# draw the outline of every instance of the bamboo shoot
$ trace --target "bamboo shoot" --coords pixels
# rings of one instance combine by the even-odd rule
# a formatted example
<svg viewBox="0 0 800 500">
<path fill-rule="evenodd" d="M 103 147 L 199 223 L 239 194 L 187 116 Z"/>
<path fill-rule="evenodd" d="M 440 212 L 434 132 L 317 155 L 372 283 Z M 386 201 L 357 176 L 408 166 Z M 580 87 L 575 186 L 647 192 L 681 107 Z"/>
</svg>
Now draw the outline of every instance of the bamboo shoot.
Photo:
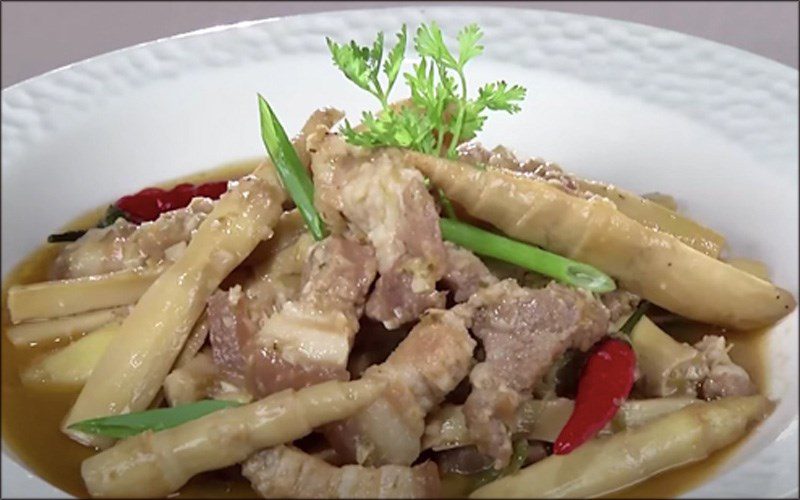
<svg viewBox="0 0 800 500">
<path fill-rule="evenodd" d="M 662 204 L 637 195 L 633 193 L 614 186 L 595 181 L 578 180 L 579 188 L 610 199 L 619 211 L 648 228 L 671 234 L 684 243 L 713 258 L 718 258 L 722 249 L 725 245 L 725 238 L 718 233 L 670 209 Z"/>
<path fill-rule="evenodd" d="M 617 279 L 621 287 L 673 312 L 694 320 L 745 330 L 771 325 L 796 308 L 796 301 L 788 291 L 776 287 L 768 282 L 695 250 L 672 235 L 650 229 L 623 214 L 609 201 L 600 197 L 587 200 L 567 194 L 547 183 L 495 168 L 478 169 L 470 165 L 409 151 L 405 157 L 407 163 L 419 169 L 451 199 L 464 207 L 473 216 L 491 223 L 510 236 L 537 245 L 564 256 L 593 265 Z"/>
<path fill-rule="evenodd" d="M 711 402 L 698 402 L 640 427 L 590 441 L 566 455 L 553 455 L 513 474 L 482 487 L 472 493 L 469 498 L 583 498 L 604 495 L 635 484 L 668 469 L 705 459 L 709 454 L 738 440 L 744 435 L 750 425 L 764 418 L 769 409 L 769 402 L 762 396 L 724 398 Z"/>
<path fill-rule="evenodd" d="M 27 322 L 10 326 L 7 330 L 7 335 L 12 344 L 16 346 L 29 345 L 33 346 L 41 342 L 51 341 L 66 338 L 78 333 L 91 331 L 103 325 L 122 318 L 128 314 L 130 308 L 126 306 L 117 308 L 99 310 L 50 320 Z"/>
<path fill-rule="evenodd" d="M 122 441 L 113 447 L 84 461 L 80 472 L 92 497 L 163 497 L 177 490 L 196 474 L 237 464 L 259 450 L 299 439 L 323 424 L 347 418 L 376 399 L 383 392 L 384 384 L 367 379 L 351 382 L 330 381 L 296 391 L 286 390 L 245 406 L 221 410 L 173 428 L 155 433 L 147 432 Z"/>
<path fill-rule="evenodd" d="M 94 331 L 37 361 L 22 372 L 21 378 L 25 386 L 42 389 L 74 390 L 83 386 L 110 343 L 119 330 L 119 322 L 113 322 L 106 326 Z"/>
<path fill-rule="evenodd" d="M 244 260 L 260 241 L 271 237 L 273 227 L 279 217 L 285 196 L 271 164 L 263 162 L 252 175 L 239 181 L 223 196 L 196 231 L 183 255 L 160 276 L 139 300 L 90 377 L 63 423 L 63 429 L 73 439 L 84 444 L 102 447 L 110 444 L 108 440 L 67 429 L 70 424 L 87 419 L 145 410 L 153 400 L 184 344 L 193 326 L 203 311 L 208 298 L 230 272 Z"/>
<path fill-rule="evenodd" d="M 60 280 L 11 287 L 8 293 L 8 307 L 13 324 L 17 324 L 23 321 L 34 319 L 43 319 L 59 317 L 135 303 L 162 272 L 164 268 L 142 268 L 138 269 L 118 271 L 107 274 Z"/>
</svg>

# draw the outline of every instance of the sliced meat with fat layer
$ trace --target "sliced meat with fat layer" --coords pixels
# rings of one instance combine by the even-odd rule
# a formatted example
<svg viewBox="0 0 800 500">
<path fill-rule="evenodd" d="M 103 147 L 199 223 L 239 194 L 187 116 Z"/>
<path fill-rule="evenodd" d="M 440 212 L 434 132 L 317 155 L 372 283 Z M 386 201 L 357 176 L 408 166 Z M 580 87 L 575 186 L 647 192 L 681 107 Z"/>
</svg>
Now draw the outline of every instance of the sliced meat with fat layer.
<svg viewBox="0 0 800 500">
<path fill-rule="evenodd" d="M 338 453 L 349 460 L 368 465 L 381 465 L 386 464 L 409 465 L 419 456 L 425 417 L 467 374 L 471 365 L 475 342 L 469 335 L 462 319 L 451 311 L 434 310 L 425 315 L 383 364 L 372 366 L 364 373 L 364 377 L 375 377 L 387 381 L 387 388 L 379 399 L 353 417 L 326 427 L 325 434 Z"/>
<path fill-rule="evenodd" d="M 444 307 L 445 295 L 434 288 L 446 271 L 445 252 L 438 223 L 438 215 L 434 201 L 426 187 L 422 175 L 415 169 L 403 165 L 401 153 L 389 150 L 365 150 L 347 145 L 339 135 L 327 134 L 309 138 L 308 147 L 312 154 L 312 168 L 316 185 L 315 204 L 334 233 L 349 230 L 367 239 L 375 249 L 380 276 L 366 306 L 367 316 L 382 322 L 389 329 L 417 319 L 429 308 Z"/>
</svg>

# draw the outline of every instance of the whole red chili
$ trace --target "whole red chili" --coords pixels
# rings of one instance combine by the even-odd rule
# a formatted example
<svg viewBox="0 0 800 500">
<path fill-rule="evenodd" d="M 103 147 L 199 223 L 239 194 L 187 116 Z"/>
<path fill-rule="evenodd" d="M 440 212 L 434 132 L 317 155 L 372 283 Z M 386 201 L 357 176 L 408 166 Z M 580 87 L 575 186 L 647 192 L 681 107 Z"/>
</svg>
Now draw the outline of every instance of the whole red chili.
<svg viewBox="0 0 800 500">
<path fill-rule="evenodd" d="M 560 455 L 567 454 L 591 438 L 611 420 L 629 394 L 633 385 L 636 360 L 634 352 L 630 344 L 621 339 L 607 338 L 596 345 L 588 359 L 580 376 L 574 409 L 569 419 L 555 441 L 553 447 L 554 454 Z"/>
<path fill-rule="evenodd" d="M 138 223 L 155 220 L 163 213 L 188 206 L 193 198 L 199 196 L 204 196 L 214 199 L 219 198 L 227 189 L 227 181 L 205 183 L 198 186 L 187 183 L 180 184 L 169 190 L 158 188 L 146 188 L 132 195 L 124 196 L 115 202 L 116 207 L 123 211 L 131 222 Z"/>
<path fill-rule="evenodd" d="M 187 183 L 180 184 L 169 190 L 158 188 L 146 188 L 132 195 L 123 196 L 110 206 L 102 220 L 98 223 L 97 227 L 105 227 L 114 223 L 116 219 L 120 217 L 137 224 L 157 219 L 161 214 L 167 212 L 188 206 L 193 198 L 201 196 L 216 199 L 227 191 L 227 181 L 205 183 L 197 186 Z M 86 233 L 86 229 L 48 235 L 48 242 L 54 243 L 75 241 Z"/>
</svg>

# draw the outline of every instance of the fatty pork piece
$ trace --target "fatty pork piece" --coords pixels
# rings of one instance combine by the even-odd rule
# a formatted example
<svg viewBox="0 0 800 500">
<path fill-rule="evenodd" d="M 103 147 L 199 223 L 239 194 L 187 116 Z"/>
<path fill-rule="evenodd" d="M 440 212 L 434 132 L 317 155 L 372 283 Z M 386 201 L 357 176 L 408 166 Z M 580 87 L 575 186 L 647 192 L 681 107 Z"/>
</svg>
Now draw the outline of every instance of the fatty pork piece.
<svg viewBox="0 0 800 500">
<path fill-rule="evenodd" d="M 446 254 L 446 271 L 442 279 L 444 286 L 453 292 L 453 300 L 457 303 L 464 302 L 477 292 L 498 282 L 498 279 L 478 257 L 468 250 L 450 242 L 444 242 Z"/>
<path fill-rule="evenodd" d="M 510 432 L 514 425 L 517 407 L 524 399 L 529 398 L 534 387 L 546 373 L 551 365 L 570 348 L 586 351 L 608 332 L 609 314 L 606 308 L 589 294 L 552 282 L 543 289 L 522 288 L 514 280 L 505 280 L 473 295 L 466 306 L 472 309 L 472 333 L 483 342 L 486 359 L 474 367 L 469 376 L 473 389 L 463 406 L 470 433 L 479 450 L 495 459 L 495 468 L 501 468 L 507 464 L 512 452 Z"/>
<path fill-rule="evenodd" d="M 441 496 L 440 481 L 436 465 L 429 461 L 412 467 L 393 465 L 386 465 L 374 468 L 357 465 L 334 466 L 321 459 L 294 448 L 282 445 L 256 453 L 243 463 L 242 473 L 250 482 L 258 494 L 265 498 L 435 498 Z"/>
<path fill-rule="evenodd" d="M 757 394 L 757 389 L 744 369 L 733 362 L 728 353 L 729 348 L 724 337 L 713 335 L 705 335 L 702 340 L 693 345 L 700 352 L 703 366 L 700 371 L 705 375 L 699 385 L 698 395 L 703 399 L 710 400 L 726 397 L 737 396 L 748 396 Z"/>
<path fill-rule="evenodd" d="M 219 292 L 209 301 L 210 337 L 214 360 L 231 383 L 243 388 L 255 397 L 261 397 L 288 388 L 296 389 L 331 379 L 347 380 L 346 363 L 366 295 L 375 273 L 374 257 L 371 248 L 341 237 L 329 237 L 312 248 L 303 270 L 302 287 L 297 298 L 284 303 L 277 312 L 266 318 L 261 310 L 261 321 L 253 317 L 259 313 L 257 303 L 235 288 L 226 292 Z"/>
<path fill-rule="evenodd" d="M 154 221 L 136 225 L 120 218 L 106 228 L 91 228 L 79 239 L 66 245 L 54 262 L 51 274 L 53 279 L 62 279 L 103 274 L 120 270 L 155 265 L 164 261 L 175 261 L 186 247 L 194 232 L 214 207 L 215 202 L 209 198 L 197 197 L 187 207 L 164 213 Z"/>
<path fill-rule="evenodd" d="M 466 376 L 472 364 L 472 354 L 476 344 L 467 331 L 464 321 L 452 310 L 430 310 L 383 363 L 367 368 L 363 378 L 377 378 L 387 382 L 387 387 L 380 398 L 351 418 L 326 426 L 324 433 L 335 450 L 348 461 L 369 465 L 411 465 L 421 452 L 421 439 L 425 426 L 425 416 L 440 403 Z"/>
<path fill-rule="evenodd" d="M 308 140 L 315 185 L 315 204 L 325 221 L 335 234 L 349 229 L 356 234 L 365 236 L 375 249 L 380 276 L 366 305 L 366 316 L 382 322 L 389 330 L 417 319 L 428 309 L 445 307 L 445 294 L 436 290 L 436 283 L 444 276 L 446 269 L 445 247 L 442 242 L 435 202 L 425 186 L 424 178 L 417 170 L 403 165 L 401 152 L 385 150 L 367 150 L 347 145 L 340 136 L 328 133 L 312 135 Z"/>
</svg>

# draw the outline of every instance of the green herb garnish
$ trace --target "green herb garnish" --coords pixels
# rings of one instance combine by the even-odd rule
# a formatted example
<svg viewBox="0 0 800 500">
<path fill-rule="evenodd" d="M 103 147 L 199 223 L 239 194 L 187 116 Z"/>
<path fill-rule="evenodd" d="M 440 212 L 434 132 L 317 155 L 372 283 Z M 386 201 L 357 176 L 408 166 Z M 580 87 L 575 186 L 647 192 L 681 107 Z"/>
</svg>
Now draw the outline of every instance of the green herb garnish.
<svg viewBox="0 0 800 500">
<path fill-rule="evenodd" d="M 258 95 L 262 138 L 268 153 L 285 187 L 304 219 L 309 230 L 316 241 L 322 240 L 326 235 L 325 225 L 320 215 L 314 207 L 314 185 L 306 169 L 303 165 L 285 131 L 267 102 L 260 94 Z"/>
<path fill-rule="evenodd" d="M 528 454 L 528 440 L 520 436 L 513 444 L 513 452 L 508 465 L 502 469 L 497 469 L 491 468 L 475 474 L 472 489 L 473 491 L 482 486 L 498 479 L 518 472 L 523 466 Z"/>
<path fill-rule="evenodd" d="M 127 219 L 126 213 L 119 209 L 119 208 L 112 204 L 107 209 L 103 217 L 95 227 L 98 228 L 103 228 L 111 225 L 119 218 Z M 71 242 L 75 241 L 84 235 L 88 231 L 85 229 L 81 230 L 75 230 L 62 233 L 50 234 L 47 238 L 47 243 L 67 242 Z"/>
<path fill-rule="evenodd" d="M 469 249 L 479 254 L 508 262 L 553 278 L 564 283 L 599 293 L 609 292 L 616 288 L 614 281 L 606 274 L 592 266 L 572 260 L 530 245 L 454 220 L 445 218 L 439 220 L 443 238 Z"/>
<path fill-rule="evenodd" d="M 170 408 L 160 408 L 145 411 L 86 420 L 72 424 L 68 428 L 89 434 L 101 435 L 119 439 L 130 437 L 148 430 L 155 432 L 177 426 L 221 409 L 239 406 L 238 402 L 218 400 L 204 400 Z"/>
<path fill-rule="evenodd" d="M 477 97 L 470 100 L 464 70 L 467 63 L 482 53 L 484 48 L 480 43 L 483 34 L 476 24 L 467 25 L 457 34 L 458 56 L 454 55 L 446 46 L 439 26 L 434 22 L 420 25 L 413 40 L 420 62 L 413 66 L 413 72 L 403 74 L 411 93 L 411 106 L 390 106 L 388 98 L 396 80 L 405 55 L 406 35 L 405 24 L 397 36 L 397 43 L 388 53 L 384 62 L 384 34 L 380 32 L 371 47 L 361 46 L 354 41 L 342 46 L 328 38 L 327 42 L 335 65 L 356 85 L 372 94 L 381 102 L 382 110 L 376 115 L 368 111 L 362 114 L 362 127 L 354 128 L 346 121 L 342 132 L 347 141 L 355 145 L 368 147 L 391 146 L 412 149 L 428 154 L 456 158 L 456 146 L 463 140 L 471 139 L 482 128 L 486 119 L 485 110 L 494 110 L 514 113 L 520 110 L 519 103 L 524 99 L 526 91 L 523 87 L 500 81 L 487 84 L 479 88 Z M 386 79 L 385 86 L 380 83 L 381 70 Z M 445 140 L 449 142 L 444 152 Z"/>
<path fill-rule="evenodd" d="M 632 314 L 626 321 L 619 331 L 622 333 L 629 334 L 631 333 L 633 329 L 645 313 L 649 307 L 650 303 L 648 301 L 642 300 Z"/>
</svg>

